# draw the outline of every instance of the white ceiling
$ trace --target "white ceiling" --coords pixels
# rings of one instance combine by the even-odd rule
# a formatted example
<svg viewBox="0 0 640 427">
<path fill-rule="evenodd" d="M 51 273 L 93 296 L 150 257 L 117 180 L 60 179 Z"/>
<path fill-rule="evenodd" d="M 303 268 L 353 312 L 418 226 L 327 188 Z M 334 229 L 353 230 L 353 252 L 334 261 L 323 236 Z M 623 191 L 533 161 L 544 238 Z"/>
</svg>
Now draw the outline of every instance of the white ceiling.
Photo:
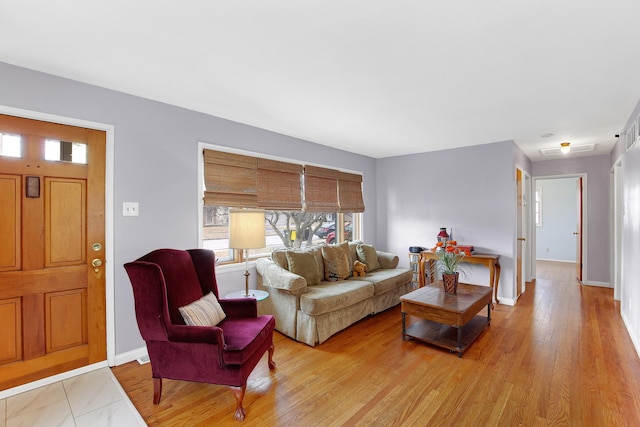
<svg viewBox="0 0 640 427">
<path fill-rule="evenodd" d="M 576 145 L 595 144 L 596 150 L 582 155 L 609 153 L 640 97 L 640 0 L 540 0 L 536 1 L 490 0 L 428 1 L 392 0 L 192 0 L 179 2 L 174 0 L 0 0 L 0 61 L 21 66 L 192 109 L 329 146 L 379 158 L 513 139 L 533 161 L 541 159 L 540 148 L 556 148 L 564 140 Z"/>
</svg>

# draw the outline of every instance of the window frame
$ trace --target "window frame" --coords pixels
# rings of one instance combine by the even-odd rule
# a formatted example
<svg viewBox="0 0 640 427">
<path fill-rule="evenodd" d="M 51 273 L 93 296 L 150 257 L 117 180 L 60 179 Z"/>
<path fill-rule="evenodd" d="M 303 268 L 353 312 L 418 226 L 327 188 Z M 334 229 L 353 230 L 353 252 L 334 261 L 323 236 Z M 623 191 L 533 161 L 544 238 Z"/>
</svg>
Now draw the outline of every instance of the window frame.
<svg viewBox="0 0 640 427">
<path fill-rule="evenodd" d="M 534 199 L 534 216 L 536 227 L 543 227 L 542 215 L 543 199 L 543 190 L 541 186 L 537 186 L 535 190 Z"/>
<path fill-rule="evenodd" d="M 205 187 L 204 164 L 204 150 L 215 150 L 234 154 L 257 157 L 265 159 L 323 168 L 336 169 L 334 166 L 323 165 L 300 161 L 283 157 L 273 156 L 261 153 L 238 149 L 199 141 L 197 153 L 197 191 L 196 195 L 197 199 L 198 225 L 198 248 L 204 247 L 204 199 Z M 217 265 L 224 266 L 238 265 L 245 262 L 244 256 L 242 250 L 233 250 L 229 248 L 232 254 L 231 256 L 223 259 L 216 259 Z M 362 234 L 364 218 L 364 212 L 350 212 L 353 216 L 352 240 L 357 240 L 362 238 Z M 349 212 L 335 212 L 336 216 L 336 226 L 339 230 L 336 237 L 338 243 L 344 241 L 344 218 Z M 269 254 L 250 255 L 246 258 L 251 261 L 268 256 Z M 340 172 L 356 174 L 362 174 L 361 171 L 339 169 Z"/>
</svg>

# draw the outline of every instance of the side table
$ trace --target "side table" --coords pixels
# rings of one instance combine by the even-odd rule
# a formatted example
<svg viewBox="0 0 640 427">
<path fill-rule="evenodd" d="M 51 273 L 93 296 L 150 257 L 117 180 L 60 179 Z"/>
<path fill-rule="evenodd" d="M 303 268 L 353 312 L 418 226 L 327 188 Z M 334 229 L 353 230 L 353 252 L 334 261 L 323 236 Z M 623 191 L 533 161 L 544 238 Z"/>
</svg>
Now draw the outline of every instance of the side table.
<svg viewBox="0 0 640 427">
<path fill-rule="evenodd" d="M 245 290 L 236 291 L 229 293 L 225 295 L 225 299 L 244 298 L 254 298 L 258 301 L 266 300 L 269 296 L 268 292 L 262 290 L 250 289 L 249 292 L 250 296 L 248 297 L 245 296 Z"/>
</svg>

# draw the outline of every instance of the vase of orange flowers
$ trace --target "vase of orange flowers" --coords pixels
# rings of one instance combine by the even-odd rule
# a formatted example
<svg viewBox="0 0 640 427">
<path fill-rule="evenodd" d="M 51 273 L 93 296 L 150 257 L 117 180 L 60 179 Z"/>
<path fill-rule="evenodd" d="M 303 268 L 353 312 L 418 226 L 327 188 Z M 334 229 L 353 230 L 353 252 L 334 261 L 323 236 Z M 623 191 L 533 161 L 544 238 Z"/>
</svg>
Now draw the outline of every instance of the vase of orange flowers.
<svg viewBox="0 0 640 427">
<path fill-rule="evenodd" d="M 457 294 L 457 289 L 459 278 L 459 272 L 451 273 L 443 273 L 442 275 L 444 291 L 448 294 Z"/>
<path fill-rule="evenodd" d="M 450 294 L 456 294 L 458 285 L 460 264 L 465 256 L 464 252 L 459 251 L 456 241 L 449 241 L 447 242 L 438 242 L 434 250 L 438 258 L 435 263 L 436 270 L 442 274 L 443 285 L 445 293 Z"/>
</svg>

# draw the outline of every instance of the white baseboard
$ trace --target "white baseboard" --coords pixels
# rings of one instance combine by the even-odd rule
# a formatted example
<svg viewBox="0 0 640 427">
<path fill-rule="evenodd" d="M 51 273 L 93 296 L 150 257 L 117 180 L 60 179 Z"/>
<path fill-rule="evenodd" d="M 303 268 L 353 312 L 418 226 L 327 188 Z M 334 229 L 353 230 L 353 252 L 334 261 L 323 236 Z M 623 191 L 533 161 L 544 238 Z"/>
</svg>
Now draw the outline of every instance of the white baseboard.
<svg viewBox="0 0 640 427">
<path fill-rule="evenodd" d="M 621 316 L 625 325 L 627 331 L 631 339 L 633 344 L 636 351 L 636 355 L 640 357 L 640 340 L 636 335 L 627 318 L 624 312 L 622 310 L 621 312 Z"/>
<path fill-rule="evenodd" d="M 500 304 L 503 305 L 515 306 L 515 301 L 512 299 L 507 298 L 499 297 L 500 301 Z"/>
<path fill-rule="evenodd" d="M 115 367 L 138 359 L 144 357 L 148 355 L 146 346 L 129 351 L 129 352 L 117 354 L 116 356 Z"/>
<path fill-rule="evenodd" d="M 583 281 L 583 284 L 586 285 L 591 286 L 608 288 L 612 288 L 612 287 L 609 282 L 605 282 L 589 281 Z"/>
<path fill-rule="evenodd" d="M 567 263 L 571 263 L 576 264 L 576 261 L 574 260 L 564 260 L 550 259 L 540 258 L 536 258 L 536 261 L 545 261 L 554 262 Z"/>
</svg>

